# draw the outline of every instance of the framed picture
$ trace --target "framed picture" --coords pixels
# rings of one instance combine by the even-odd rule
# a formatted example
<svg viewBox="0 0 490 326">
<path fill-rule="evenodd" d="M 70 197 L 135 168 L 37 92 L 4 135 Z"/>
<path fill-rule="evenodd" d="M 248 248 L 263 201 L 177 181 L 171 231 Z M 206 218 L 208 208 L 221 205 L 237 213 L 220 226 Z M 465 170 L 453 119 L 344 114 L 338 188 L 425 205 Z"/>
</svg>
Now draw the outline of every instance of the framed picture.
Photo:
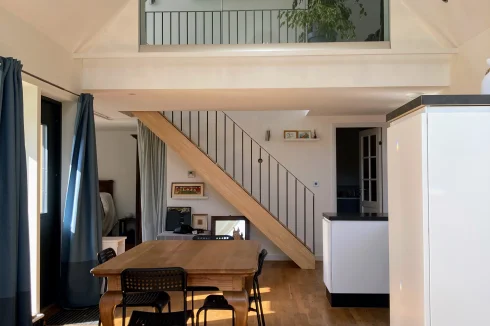
<svg viewBox="0 0 490 326">
<path fill-rule="evenodd" d="M 195 230 L 196 229 L 208 230 L 208 214 L 193 214 L 192 217 L 192 226 Z"/>
<path fill-rule="evenodd" d="M 191 207 L 167 207 L 167 211 L 165 227 L 165 231 L 174 231 L 176 228 L 181 226 L 182 224 L 191 225 L 192 222 Z"/>
<path fill-rule="evenodd" d="M 248 220 L 245 216 L 212 216 L 211 221 L 212 221 L 211 230 L 212 235 L 228 235 L 232 236 L 236 239 L 249 240 L 250 238 L 250 224 Z"/>
<path fill-rule="evenodd" d="M 302 131 L 298 131 L 298 138 L 301 139 L 310 139 L 312 138 L 312 134 L 311 130 L 300 130 Z"/>
<path fill-rule="evenodd" d="M 297 139 L 298 137 L 298 131 L 294 130 L 285 130 L 284 133 L 284 139 Z"/>
<path fill-rule="evenodd" d="M 172 191 L 171 196 L 172 198 L 185 197 L 203 197 L 204 195 L 204 183 L 172 183 Z"/>
</svg>

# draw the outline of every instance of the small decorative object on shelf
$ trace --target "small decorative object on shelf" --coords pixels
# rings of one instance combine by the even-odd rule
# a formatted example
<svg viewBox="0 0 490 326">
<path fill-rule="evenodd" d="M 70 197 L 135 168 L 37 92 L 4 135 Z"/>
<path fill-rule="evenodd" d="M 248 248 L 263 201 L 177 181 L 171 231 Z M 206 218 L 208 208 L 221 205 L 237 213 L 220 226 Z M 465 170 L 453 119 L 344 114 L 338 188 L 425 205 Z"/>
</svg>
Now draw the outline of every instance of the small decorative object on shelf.
<svg viewBox="0 0 490 326">
<path fill-rule="evenodd" d="M 203 230 L 208 230 L 208 214 L 193 214 L 192 217 L 192 226 L 194 229 Z"/>
<path fill-rule="evenodd" d="M 316 130 L 313 130 L 313 139 L 317 139 L 317 137 Z"/>
<path fill-rule="evenodd" d="M 298 131 L 298 138 L 301 139 L 310 139 L 312 138 L 312 134 L 311 130 L 300 130 L 302 131 Z"/>
<path fill-rule="evenodd" d="M 298 131 L 294 130 L 285 130 L 284 133 L 284 139 L 297 139 L 298 137 Z"/>
<path fill-rule="evenodd" d="M 195 171 L 188 171 L 188 178 L 195 178 L 196 176 L 196 175 Z"/>
<path fill-rule="evenodd" d="M 490 57 L 487 61 L 488 69 L 484 78 L 482 82 L 481 93 L 484 94 L 489 94 L 490 96 Z"/>
<path fill-rule="evenodd" d="M 171 197 L 174 198 L 187 198 L 200 197 L 204 197 L 204 183 L 172 183 L 172 190 Z"/>
</svg>

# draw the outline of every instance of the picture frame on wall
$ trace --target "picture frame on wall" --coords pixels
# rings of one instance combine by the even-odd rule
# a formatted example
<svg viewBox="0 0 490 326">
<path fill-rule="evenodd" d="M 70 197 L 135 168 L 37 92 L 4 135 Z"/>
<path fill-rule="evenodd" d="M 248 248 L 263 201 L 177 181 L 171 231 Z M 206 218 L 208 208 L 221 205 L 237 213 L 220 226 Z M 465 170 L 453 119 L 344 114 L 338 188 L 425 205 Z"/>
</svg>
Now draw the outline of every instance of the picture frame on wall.
<svg viewBox="0 0 490 326">
<path fill-rule="evenodd" d="M 298 132 L 298 138 L 301 139 L 312 139 L 312 131 L 310 130 L 301 130 L 299 131 Z"/>
<path fill-rule="evenodd" d="M 284 130 L 284 139 L 297 139 L 298 137 L 298 131 L 296 130 Z"/>
<path fill-rule="evenodd" d="M 174 198 L 187 198 L 204 197 L 204 183 L 172 183 L 171 192 L 171 197 Z"/>
<path fill-rule="evenodd" d="M 192 217 L 192 226 L 195 230 L 196 229 L 208 230 L 208 214 L 193 214 Z"/>
</svg>

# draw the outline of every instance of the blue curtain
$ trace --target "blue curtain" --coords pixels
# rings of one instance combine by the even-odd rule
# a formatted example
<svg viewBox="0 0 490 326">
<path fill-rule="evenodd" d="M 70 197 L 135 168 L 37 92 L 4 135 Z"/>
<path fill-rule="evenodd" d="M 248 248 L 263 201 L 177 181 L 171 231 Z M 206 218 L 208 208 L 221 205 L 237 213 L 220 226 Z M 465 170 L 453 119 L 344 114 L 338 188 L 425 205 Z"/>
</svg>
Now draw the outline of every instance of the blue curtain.
<svg viewBox="0 0 490 326">
<path fill-rule="evenodd" d="M 100 280 L 90 275 L 90 270 L 97 265 L 97 254 L 102 248 L 102 209 L 99 194 L 97 161 L 93 101 L 93 96 L 89 94 L 82 94 L 79 98 L 72 151 L 71 162 L 63 221 L 61 271 L 62 304 L 63 308 L 79 308 L 97 305 L 99 301 L 100 287 Z"/>
<path fill-rule="evenodd" d="M 31 309 L 29 241 L 28 218 L 27 183 L 26 157 L 24 131 L 23 92 L 21 74 L 22 66 L 20 62 L 14 59 L 0 57 L 0 326 L 17 326 L 32 325 Z"/>
</svg>

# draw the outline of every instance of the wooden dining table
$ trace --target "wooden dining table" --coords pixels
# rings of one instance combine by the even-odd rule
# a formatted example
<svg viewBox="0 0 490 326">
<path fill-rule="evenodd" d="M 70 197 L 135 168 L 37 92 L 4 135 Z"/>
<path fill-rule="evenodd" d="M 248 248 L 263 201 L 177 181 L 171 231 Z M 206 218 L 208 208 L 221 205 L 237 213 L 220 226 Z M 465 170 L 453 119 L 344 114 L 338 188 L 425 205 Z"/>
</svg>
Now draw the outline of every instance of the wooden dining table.
<svg viewBox="0 0 490 326">
<path fill-rule="evenodd" d="M 97 277 L 107 277 L 108 291 L 101 297 L 99 305 L 100 315 L 103 326 L 114 326 L 114 314 L 116 306 L 122 302 L 121 282 L 120 275 L 122 271 L 128 268 L 156 268 L 179 267 L 185 269 L 188 274 L 187 286 L 212 286 L 220 289 L 229 303 L 235 308 L 236 326 L 246 326 L 248 322 L 249 294 L 252 288 L 253 276 L 258 267 L 258 259 L 260 244 L 255 241 L 223 241 L 209 240 L 205 241 L 171 240 L 157 240 L 145 242 L 122 254 L 92 269 L 91 273 Z"/>
</svg>

